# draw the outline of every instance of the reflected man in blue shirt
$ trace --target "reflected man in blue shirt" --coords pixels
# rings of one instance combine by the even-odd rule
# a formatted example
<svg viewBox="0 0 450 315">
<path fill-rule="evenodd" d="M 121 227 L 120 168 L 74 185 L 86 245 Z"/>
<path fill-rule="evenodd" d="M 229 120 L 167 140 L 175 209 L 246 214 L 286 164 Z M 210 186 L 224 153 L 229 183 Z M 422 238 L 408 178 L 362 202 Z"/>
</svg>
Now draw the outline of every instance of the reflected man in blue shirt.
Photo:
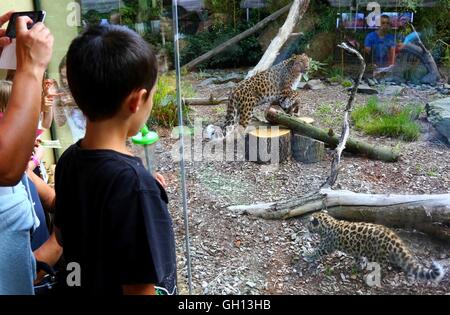
<svg viewBox="0 0 450 315">
<path fill-rule="evenodd" d="M 389 34 L 390 26 L 390 19 L 388 15 L 381 15 L 381 24 L 379 29 L 368 34 L 365 39 L 364 43 L 365 49 L 366 54 L 370 56 L 370 60 L 377 67 L 385 67 L 390 66 L 394 64 L 395 56 L 395 49 L 396 45 L 394 36 L 391 34 Z"/>
</svg>

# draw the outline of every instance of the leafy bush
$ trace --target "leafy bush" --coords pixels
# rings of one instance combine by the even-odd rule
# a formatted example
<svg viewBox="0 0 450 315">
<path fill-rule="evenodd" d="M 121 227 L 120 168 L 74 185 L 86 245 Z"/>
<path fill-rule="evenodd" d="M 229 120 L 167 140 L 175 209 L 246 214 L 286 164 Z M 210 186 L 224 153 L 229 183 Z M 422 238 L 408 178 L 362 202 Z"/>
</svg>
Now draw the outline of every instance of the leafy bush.
<svg viewBox="0 0 450 315">
<path fill-rule="evenodd" d="M 158 80 L 155 95 L 154 95 L 152 112 L 147 125 L 157 125 L 171 128 L 178 125 L 178 117 L 176 93 L 176 89 L 175 78 L 167 75 L 162 75 Z M 193 97 L 194 95 L 193 88 L 185 83 L 182 87 L 183 93 L 183 97 Z M 185 117 L 188 117 L 189 113 L 189 107 L 184 105 L 183 112 Z"/>
<path fill-rule="evenodd" d="M 216 47 L 220 44 L 248 29 L 252 25 L 242 23 L 235 30 L 232 26 L 221 24 L 217 24 L 211 27 L 210 32 L 202 32 L 198 34 L 186 37 L 187 46 L 181 52 L 181 63 L 185 64 L 192 60 Z M 199 68 L 232 68 L 255 65 L 259 61 L 263 54 L 256 36 L 250 36 L 229 48 L 225 51 L 200 65 Z"/>
<path fill-rule="evenodd" d="M 324 72 L 325 70 L 324 66 L 328 65 L 320 62 L 311 58 L 309 58 L 309 68 L 307 73 L 305 74 L 303 74 L 303 78 L 305 81 L 309 81 L 310 78 L 315 74 L 320 72 Z"/>
<path fill-rule="evenodd" d="M 380 135 L 400 138 L 406 141 L 412 141 L 417 140 L 420 134 L 420 127 L 415 121 L 423 110 L 421 106 L 411 104 L 404 107 L 401 107 L 397 105 L 379 105 L 377 98 L 371 98 L 366 105 L 359 107 L 353 111 L 351 115 L 357 129 L 361 130 L 370 135 Z"/>
<path fill-rule="evenodd" d="M 353 86 L 353 82 L 349 80 L 345 79 L 341 81 L 341 85 L 346 88 L 352 87 Z"/>
</svg>

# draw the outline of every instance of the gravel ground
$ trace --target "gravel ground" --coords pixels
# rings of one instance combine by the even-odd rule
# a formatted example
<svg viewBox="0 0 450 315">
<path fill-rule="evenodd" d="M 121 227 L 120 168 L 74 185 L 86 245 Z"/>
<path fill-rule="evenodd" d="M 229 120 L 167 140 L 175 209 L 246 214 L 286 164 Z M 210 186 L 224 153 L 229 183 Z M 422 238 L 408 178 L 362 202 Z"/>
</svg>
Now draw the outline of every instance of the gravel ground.
<svg viewBox="0 0 450 315">
<path fill-rule="evenodd" d="M 327 151 L 327 159 L 317 164 L 304 164 L 289 160 L 274 168 L 249 162 L 201 161 L 186 161 L 186 172 L 192 265 L 193 294 L 450 294 L 450 278 L 448 273 L 438 285 L 421 282 L 408 282 L 399 270 L 382 270 L 381 287 L 371 287 L 364 281 L 364 275 L 370 272 L 355 269 L 355 260 L 343 253 L 337 252 L 322 259 L 318 265 L 312 267 L 302 259 L 302 252 L 315 246 L 318 240 L 316 236 L 308 233 L 305 224 L 309 217 L 297 218 L 284 221 L 270 221 L 232 213 L 225 208 L 230 205 L 273 201 L 287 199 L 318 189 L 328 175 L 331 161 L 331 151 Z M 334 188 L 366 193 L 434 194 L 450 192 L 450 149 L 440 139 L 425 117 L 420 117 L 423 133 L 418 141 L 410 143 L 383 137 L 368 137 L 352 129 L 350 136 L 382 145 L 400 147 L 403 155 L 397 163 L 385 163 L 355 156 L 344 155 L 338 180 Z M 178 140 L 170 138 L 170 130 L 158 129 L 162 139 L 156 150 L 159 171 L 167 178 L 171 210 L 176 234 L 180 291 L 187 294 L 187 277 L 184 244 L 184 225 L 182 209 L 179 164 L 173 160 L 170 152 Z M 304 90 L 302 116 L 314 117 L 316 126 L 340 130 L 341 111 L 348 98 L 346 90 L 340 86 L 325 85 L 323 89 L 318 91 Z M 428 266 L 433 259 L 450 268 L 450 245 L 432 239 L 422 233 L 397 229 L 396 231 L 420 261 Z M 423 104 L 432 99 L 443 97 L 433 89 L 406 88 L 402 94 L 391 97 L 380 96 L 381 100 L 403 104 L 412 102 Z M 187 79 L 193 84 L 199 96 L 224 96 L 232 86 L 229 82 L 224 85 L 200 85 L 205 78 L 191 74 Z M 218 122 L 225 114 L 225 106 L 196 106 L 191 113 L 191 118 L 201 117 L 204 124 Z M 368 96 L 357 94 L 356 105 L 367 102 Z"/>
</svg>

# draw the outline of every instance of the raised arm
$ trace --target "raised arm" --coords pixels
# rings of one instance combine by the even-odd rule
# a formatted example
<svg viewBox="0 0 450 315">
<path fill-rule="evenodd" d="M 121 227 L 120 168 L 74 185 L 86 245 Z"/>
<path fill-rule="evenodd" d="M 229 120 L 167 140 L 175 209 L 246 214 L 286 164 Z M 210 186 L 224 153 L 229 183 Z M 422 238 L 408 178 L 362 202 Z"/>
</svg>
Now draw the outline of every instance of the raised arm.
<svg viewBox="0 0 450 315">
<path fill-rule="evenodd" d="M 49 30 L 41 23 L 36 23 L 30 31 L 26 26 L 33 21 L 28 17 L 18 17 L 16 27 L 17 41 L 16 45 L 17 63 L 17 70 L 15 76 L 11 95 L 4 118 L 0 122 L 0 186 L 10 186 L 18 183 L 24 172 L 33 150 L 41 103 L 42 81 L 45 70 L 52 56 L 53 37 Z M 4 36 L 4 29 L 0 34 L 0 45 L 6 45 L 11 41 Z M 8 21 L 11 13 L 8 13 L 0 17 L 0 26 Z"/>
</svg>

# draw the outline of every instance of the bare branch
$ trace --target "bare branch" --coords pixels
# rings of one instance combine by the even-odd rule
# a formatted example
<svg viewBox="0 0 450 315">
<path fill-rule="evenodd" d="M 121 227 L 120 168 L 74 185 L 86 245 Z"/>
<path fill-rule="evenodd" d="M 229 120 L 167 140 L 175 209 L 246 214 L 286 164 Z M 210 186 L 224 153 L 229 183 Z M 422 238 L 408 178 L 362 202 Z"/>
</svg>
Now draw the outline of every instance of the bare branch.
<svg viewBox="0 0 450 315">
<path fill-rule="evenodd" d="M 355 54 L 358 58 L 361 64 L 360 69 L 359 75 L 353 87 L 351 94 L 344 112 L 344 118 L 341 136 L 340 139 L 339 144 L 336 148 L 331 166 L 331 170 L 330 175 L 327 180 L 322 187 L 332 187 L 335 183 L 337 179 L 339 170 L 338 170 L 341 159 L 342 152 L 345 148 L 350 132 L 349 123 L 348 119 L 349 113 L 353 105 L 356 93 L 362 79 L 366 66 L 364 59 L 360 53 L 355 49 L 349 46 L 344 42 L 337 46 L 351 53 Z"/>
</svg>

